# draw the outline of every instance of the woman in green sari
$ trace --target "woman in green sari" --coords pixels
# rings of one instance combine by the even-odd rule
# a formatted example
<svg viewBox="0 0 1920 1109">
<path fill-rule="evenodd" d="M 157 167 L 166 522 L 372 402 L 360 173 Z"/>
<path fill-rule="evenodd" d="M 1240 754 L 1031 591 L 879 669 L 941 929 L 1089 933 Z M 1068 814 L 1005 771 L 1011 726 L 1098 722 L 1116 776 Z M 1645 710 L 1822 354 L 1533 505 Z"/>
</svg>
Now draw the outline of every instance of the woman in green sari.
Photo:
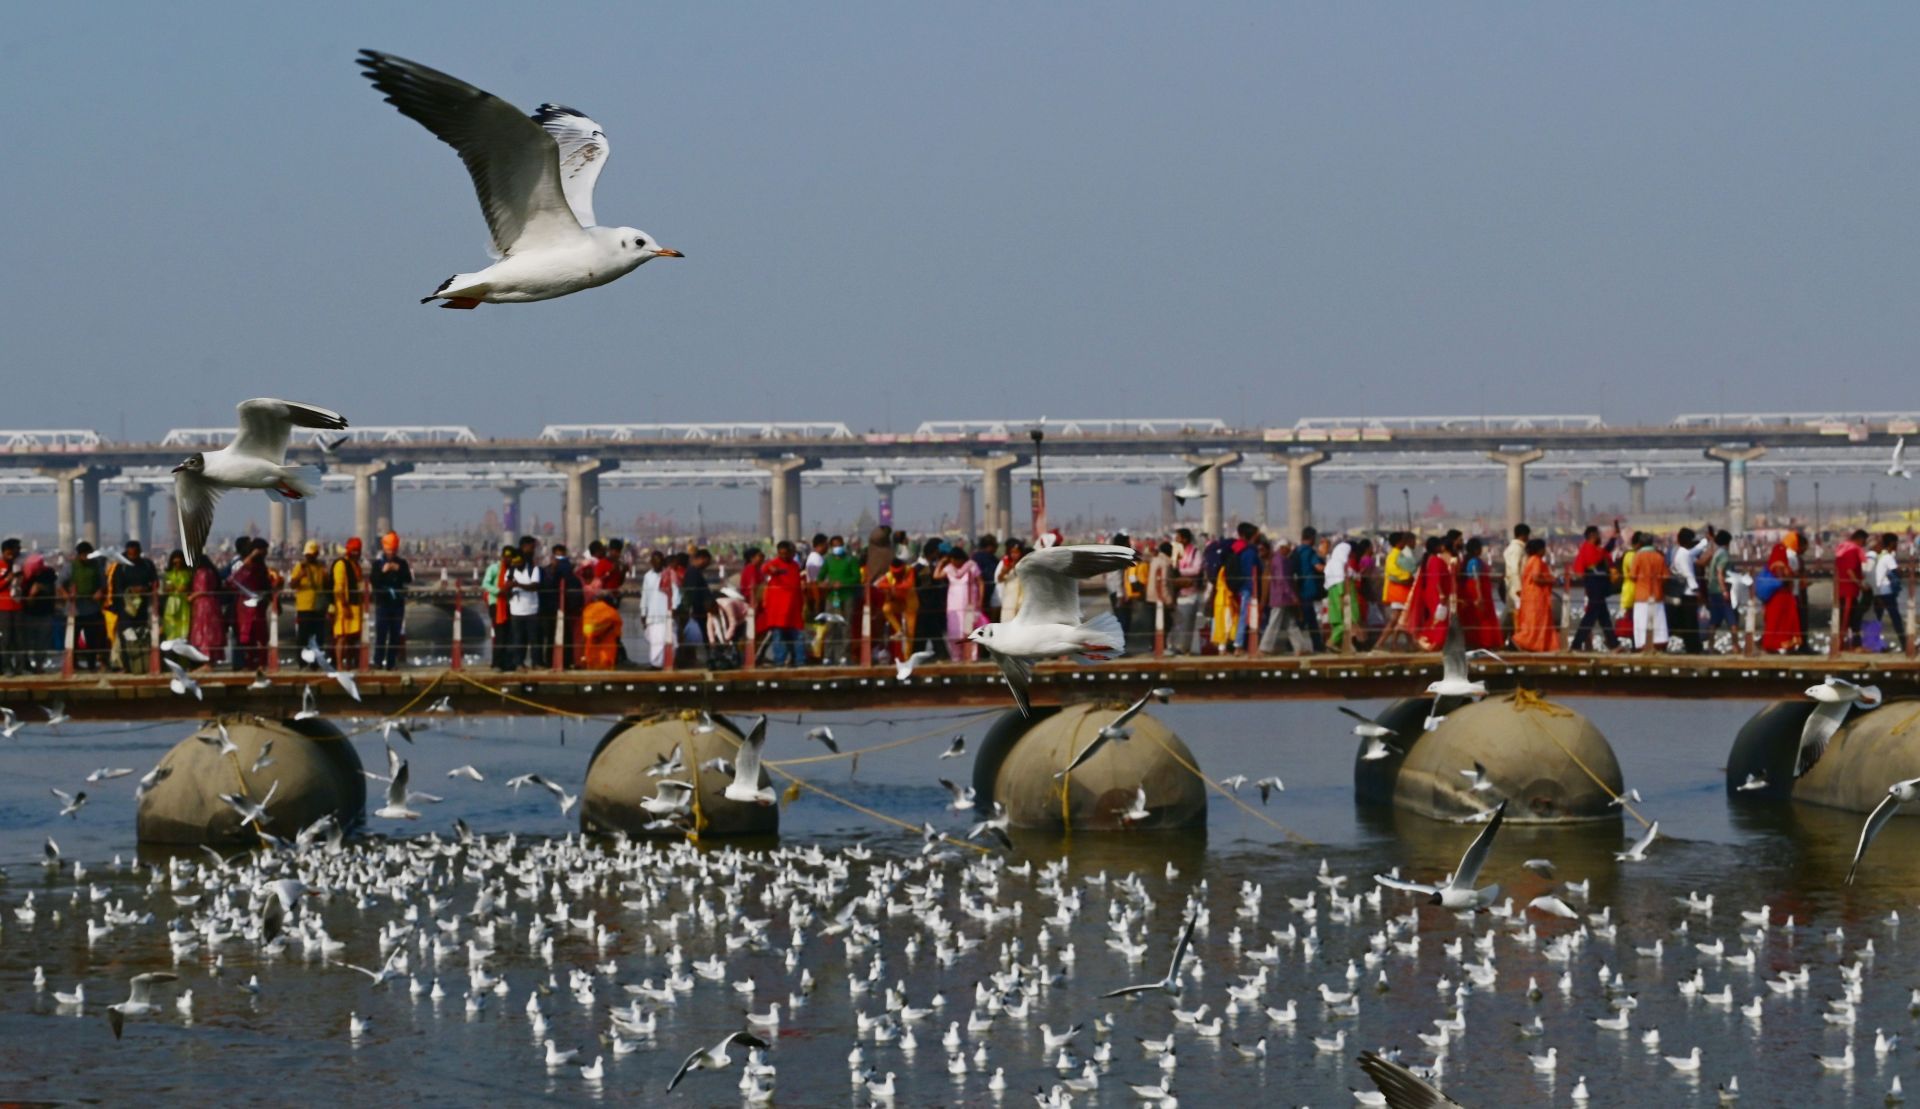
<svg viewBox="0 0 1920 1109">
<path fill-rule="evenodd" d="M 192 576 L 182 551 L 174 550 L 170 555 L 162 576 L 161 589 L 163 598 L 162 617 L 163 638 L 170 641 L 188 639 L 191 622 L 190 585 Z"/>
</svg>

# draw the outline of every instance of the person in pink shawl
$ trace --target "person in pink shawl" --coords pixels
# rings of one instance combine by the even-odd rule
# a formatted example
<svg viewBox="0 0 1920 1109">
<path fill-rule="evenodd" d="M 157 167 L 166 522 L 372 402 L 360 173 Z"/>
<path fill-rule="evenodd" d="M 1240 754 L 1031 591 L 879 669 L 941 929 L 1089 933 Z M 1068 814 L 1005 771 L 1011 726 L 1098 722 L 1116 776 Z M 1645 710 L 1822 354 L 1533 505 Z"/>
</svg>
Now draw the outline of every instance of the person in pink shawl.
<svg viewBox="0 0 1920 1109">
<path fill-rule="evenodd" d="M 272 572 L 265 561 L 269 546 L 267 540 L 255 538 L 244 561 L 233 571 L 232 580 L 239 594 L 234 604 L 236 649 L 235 670 L 259 670 L 265 668 L 268 640 L 269 606 L 274 603 L 273 592 L 275 585 Z"/>
<path fill-rule="evenodd" d="M 211 561 L 203 558 L 194 569 L 190 593 L 192 615 L 189 643 L 208 656 L 208 667 L 218 667 L 225 656 L 227 629 L 221 606 L 223 585 Z"/>
<path fill-rule="evenodd" d="M 981 621 L 981 576 L 978 566 L 969 559 L 964 549 L 957 544 L 949 546 L 946 562 L 935 570 L 936 576 L 948 581 L 947 604 L 947 643 L 951 659 L 972 661 L 975 657 L 974 644 L 966 638 Z"/>
</svg>

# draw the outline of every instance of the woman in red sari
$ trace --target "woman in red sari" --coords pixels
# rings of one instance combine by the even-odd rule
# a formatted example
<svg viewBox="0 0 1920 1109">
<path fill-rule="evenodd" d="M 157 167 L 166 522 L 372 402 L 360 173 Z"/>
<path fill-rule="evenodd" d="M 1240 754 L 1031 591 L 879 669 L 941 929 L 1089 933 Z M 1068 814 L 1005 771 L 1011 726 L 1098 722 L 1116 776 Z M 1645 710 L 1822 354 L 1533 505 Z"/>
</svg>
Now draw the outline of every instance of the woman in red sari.
<svg viewBox="0 0 1920 1109">
<path fill-rule="evenodd" d="M 1553 597 L 1554 575 L 1546 560 L 1546 544 L 1544 539 L 1534 538 L 1527 541 L 1522 573 L 1522 593 L 1514 622 L 1513 641 L 1516 648 L 1532 652 L 1553 652 L 1562 649 L 1560 631 L 1553 618 Z"/>
<path fill-rule="evenodd" d="M 1457 614 L 1459 588 L 1456 564 L 1443 538 L 1433 537 L 1428 540 L 1428 556 L 1421 570 L 1418 604 L 1422 622 L 1415 625 L 1419 649 L 1427 651 L 1439 650 L 1444 643 L 1449 623 Z"/>
<path fill-rule="evenodd" d="M 1479 538 L 1467 540 L 1464 550 L 1464 562 L 1458 585 L 1460 615 L 1465 644 L 1470 649 L 1498 650 L 1502 646 L 1500 621 L 1493 602 L 1492 584 L 1488 576 L 1487 562 L 1482 558 L 1482 544 Z"/>
<path fill-rule="evenodd" d="M 209 668 L 223 665 L 226 652 L 227 628 L 221 604 L 223 585 L 211 562 L 203 557 L 194 570 L 189 589 L 191 616 L 190 644 L 207 655 Z"/>
<path fill-rule="evenodd" d="M 1797 598 L 1798 577 L 1797 560 L 1789 552 L 1799 552 L 1800 539 L 1797 533 L 1789 532 L 1772 548 L 1767 560 L 1767 568 L 1780 584 L 1773 596 L 1765 603 L 1764 630 L 1761 645 L 1763 652 L 1780 653 L 1798 649 L 1802 644 L 1802 633 Z"/>
</svg>

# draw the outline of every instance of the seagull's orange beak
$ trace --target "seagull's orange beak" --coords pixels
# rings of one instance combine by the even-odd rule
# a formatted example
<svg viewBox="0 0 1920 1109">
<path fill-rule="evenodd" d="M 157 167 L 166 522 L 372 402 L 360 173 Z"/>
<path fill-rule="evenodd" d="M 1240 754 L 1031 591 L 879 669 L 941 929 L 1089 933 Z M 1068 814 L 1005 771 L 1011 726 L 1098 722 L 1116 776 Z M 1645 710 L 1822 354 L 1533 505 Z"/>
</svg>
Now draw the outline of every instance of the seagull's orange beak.
<svg viewBox="0 0 1920 1109">
<path fill-rule="evenodd" d="M 680 251 L 668 248 L 660 248 L 655 252 L 657 257 L 664 257 L 683 258 L 684 254 Z"/>
</svg>

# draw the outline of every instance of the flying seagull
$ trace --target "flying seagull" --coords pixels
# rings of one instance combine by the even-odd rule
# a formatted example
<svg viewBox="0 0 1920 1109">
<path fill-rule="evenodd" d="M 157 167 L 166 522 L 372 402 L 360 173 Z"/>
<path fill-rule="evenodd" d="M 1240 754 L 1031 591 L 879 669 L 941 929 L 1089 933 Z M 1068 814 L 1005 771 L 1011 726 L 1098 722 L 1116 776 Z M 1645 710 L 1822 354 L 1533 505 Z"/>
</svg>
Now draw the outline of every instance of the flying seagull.
<svg viewBox="0 0 1920 1109">
<path fill-rule="evenodd" d="M 116 1040 L 121 1038 L 125 1021 L 128 1016 L 144 1016 L 158 1011 L 159 1006 L 152 1002 L 152 987 L 156 984 L 178 980 L 178 975 L 170 972 L 147 972 L 132 977 L 129 982 L 130 990 L 128 1000 L 107 1005 L 107 1016 Z"/>
<path fill-rule="evenodd" d="M 1446 1106 L 1459 1107 L 1460 1103 L 1449 1097 L 1405 1066 L 1371 1051 L 1365 1051 L 1359 1057 L 1359 1065 L 1378 1088 L 1384 1104 L 1391 1109 L 1435 1109 Z"/>
<path fill-rule="evenodd" d="M 1172 493 L 1178 504 L 1184 506 L 1187 500 L 1203 498 L 1208 494 L 1199 484 L 1206 473 L 1213 468 L 1213 463 L 1194 467 L 1189 470 L 1181 486 Z"/>
<path fill-rule="evenodd" d="M 1658 836 L 1659 821 L 1655 821 L 1648 826 L 1644 835 L 1625 851 L 1615 853 L 1615 861 L 1629 861 L 1638 862 L 1645 861 L 1647 851 Z"/>
<path fill-rule="evenodd" d="M 299 500 L 319 493 L 321 475 L 318 467 L 285 465 L 285 455 L 293 426 L 339 429 L 349 425 L 340 414 L 317 406 L 269 398 L 253 398 L 238 404 L 239 426 L 232 444 L 214 451 L 196 451 L 173 469 L 180 533 L 188 564 L 194 564 L 204 557 L 204 547 L 212 526 L 215 506 L 223 493 L 230 489 L 260 489 L 279 499 Z"/>
<path fill-rule="evenodd" d="M 1897 439 L 1887 471 L 1887 476 L 1910 479 L 1912 475 L 1904 463 L 1904 436 Z"/>
<path fill-rule="evenodd" d="M 1166 976 L 1157 981 L 1121 987 L 1101 995 L 1102 999 L 1151 992 L 1178 993 L 1182 965 L 1187 954 L 1198 914 L 1189 911 L 1176 940 Z"/>
<path fill-rule="evenodd" d="M 1824 754 L 1827 744 L 1845 722 L 1851 709 L 1857 707 L 1863 710 L 1875 709 L 1883 700 L 1878 686 L 1856 684 L 1838 677 L 1828 677 L 1823 684 L 1807 688 L 1806 695 L 1818 703 L 1805 721 L 1802 731 L 1797 772 L 1803 774 Z"/>
<path fill-rule="evenodd" d="M 1476 890 L 1474 886 L 1489 854 L 1492 842 L 1502 823 L 1507 802 L 1503 800 L 1484 829 L 1476 836 L 1463 855 L 1456 871 L 1444 885 L 1437 886 L 1407 881 L 1385 875 L 1375 875 L 1378 884 L 1391 888 L 1428 895 L 1430 902 L 1451 910 L 1484 909 L 1500 896 L 1499 884 Z"/>
<path fill-rule="evenodd" d="M 1039 661 L 1068 654 L 1096 662 L 1124 653 L 1124 635 L 1116 616 L 1109 611 L 1083 621 L 1079 595 L 1079 581 L 1135 565 L 1140 556 L 1128 546 L 1094 544 L 1047 547 L 1024 556 L 1010 573 L 1024 587 L 1019 612 L 1009 621 L 988 624 L 969 633 L 968 639 L 986 649 L 998 665 L 1023 717 L 1032 715 L 1027 690 L 1034 665 Z"/>
<path fill-rule="evenodd" d="M 737 750 L 734 765 L 734 775 L 722 794 L 729 800 L 766 806 L 774 804 L 776 795 L 770 784 L 765 786 L 759 785 L 763 775 L 762 755 L 766 737 L 767 716 L 761 714 L 750 728 Z"/>
<path fill-rule="evenodd" d="M 1054 774 L 1055 779 L 1063 778 L 1086 761 L 1110 740 L 1124 741 L 1130 738 L 1131 733 L 1127 725 L 1145 706 L 1149 701 L 1157 701 L 1162 704 L 1168 703 L 1175 690 L 1169 687 L 1158 687 L 1151 690 L 1130 705 L 1118 716 L 1100 729 L 1089 743 L 1077 753 L 1064 769 Z"/>
<path fill-rule="evenodd" d="M 1504 661 L 1492 652 L 1482 649 L 1467 651 L 1461 622 L 1457 619 L 1450 620 L 1442 651 L 1442 678 L 1428 685 L 1427 692 L 1436 698 L 1433 708 L 1425 723 L 1425 730 L 1430 731 L 1437 727 L 1439 719 L 1456 706 L 1442 704 L 1445 699 L 1476 699 L 1488 695 L 1484 682 L 1472 679 L 1468 667 L 1469 659 L 1487 658 L 1497 662 Z"/>
<path fill-rule="evenodd" d="M 699 1070 L 721 1070 L 730 1065 L 732 1060 L 728 1048 L 737 1043 L 745 1047 L 764 1049 L 768 1047 L 767 1042 L 749 1033 L 743 1031 L 732 1033 L 711 1048 L 699 1048 L 688 1056 L 667 1086 L 667 1092 L 671 1092 L 689 1072 Z"/>
<path fill-rule="evenodd" d="M 1920 798 L 1920 777 L 1896 782 L 1889 787 L 1885 796 L 1869 814 L 1863 825 L 1854 856 L 1846 877 L 1846 884 L 1852 884 L 1861 860 L 1868 847 L 1884 826 L 1897 812 L 1902 805 Z"/>
<path fill-rule="evenodd" d="M 606 284 L 657 257 L 683 257 L 636 228 L 598 226 L 593 209 L 593 188 L 611 150 L 606 134 L 596 122 L 577 110 L 547 102 L 530 117 L 503 100 L 454 77 L 405 59 L 371 50 L 361 50 L 358 60 L 364 74 L 394 107 L 455 149 L 468 170 L 489 228 L 494 264 L 474 273 L 456 273 L 420 302 L 440 301 L 447 308 L 471 309 L 483 302 L 506 303 L 542 301 Z"/>
</svg>

